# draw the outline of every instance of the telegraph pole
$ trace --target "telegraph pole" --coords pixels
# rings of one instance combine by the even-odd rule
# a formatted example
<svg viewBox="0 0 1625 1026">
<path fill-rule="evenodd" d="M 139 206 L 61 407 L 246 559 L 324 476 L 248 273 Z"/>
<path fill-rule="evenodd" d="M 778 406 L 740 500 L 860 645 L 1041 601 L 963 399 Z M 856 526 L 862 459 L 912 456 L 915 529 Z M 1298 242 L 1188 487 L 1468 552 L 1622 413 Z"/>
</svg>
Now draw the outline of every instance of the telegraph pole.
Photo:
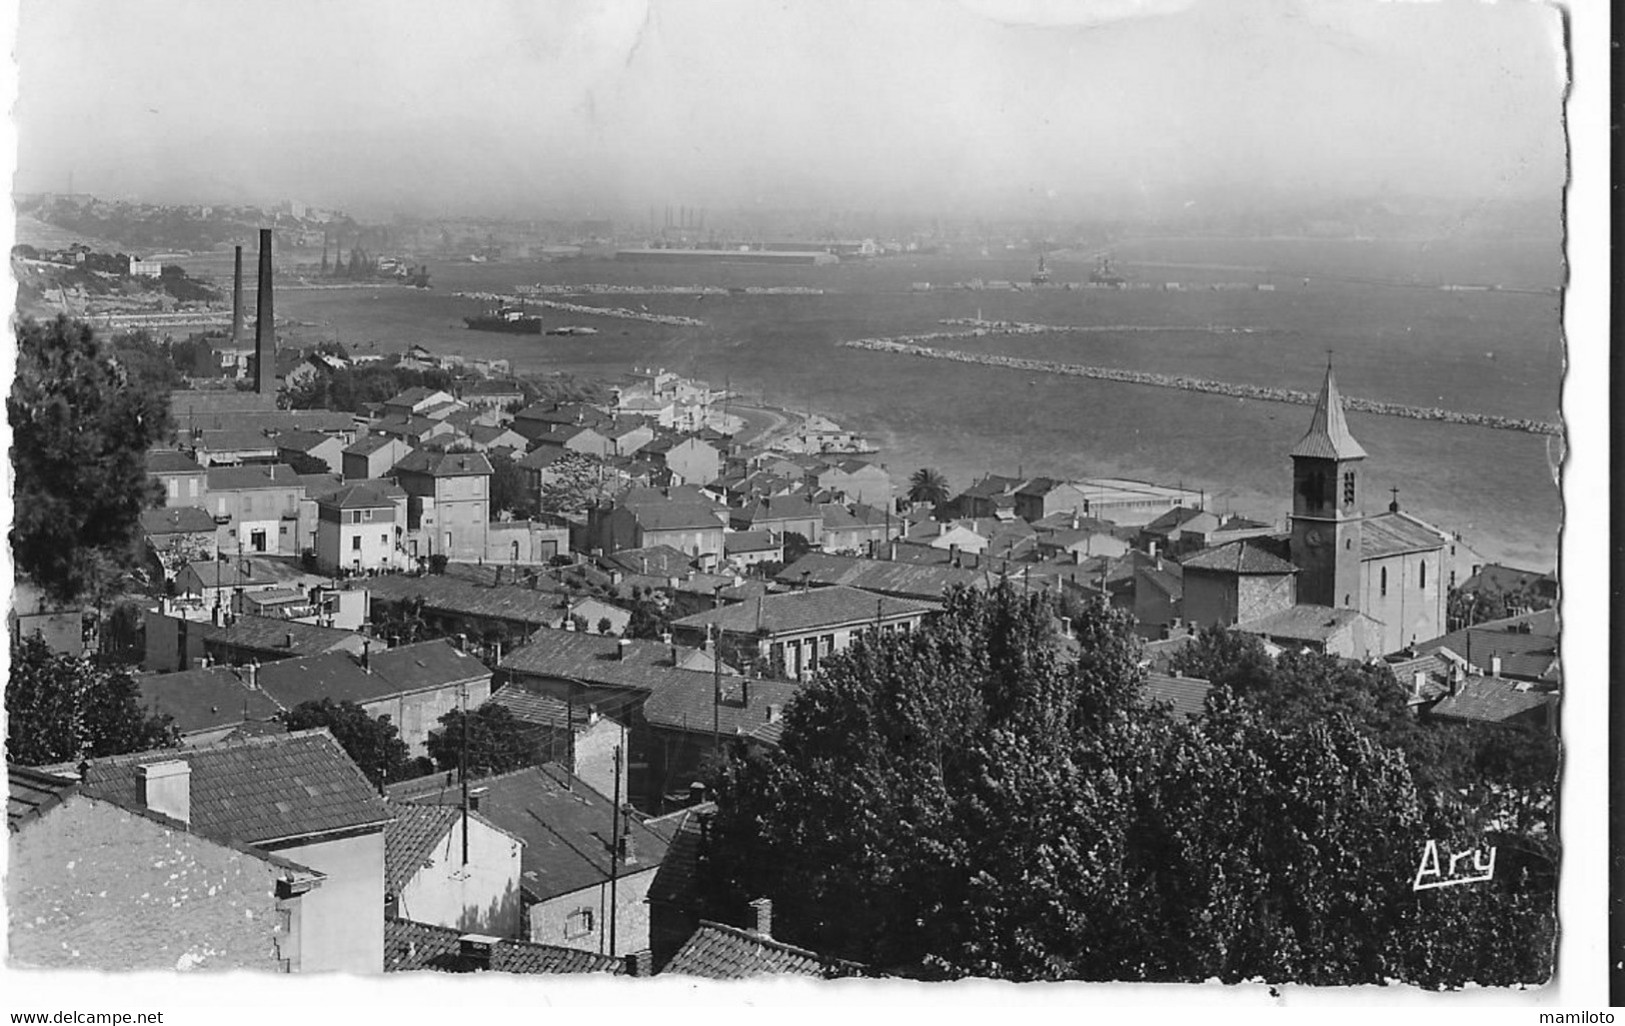
<svg viewBox="0 0 1625 1026">
<path fill-rule="evenodd" d="M 621 786 L 621 746 L 617 745 L 614 749 L 614 777 L 612 811 L 612 829 L 610 851 L 609 954 L 613 958 L 616 954 L 617 896 L 618 867 L 621 856 L 620 796 Z"/>
</svg>

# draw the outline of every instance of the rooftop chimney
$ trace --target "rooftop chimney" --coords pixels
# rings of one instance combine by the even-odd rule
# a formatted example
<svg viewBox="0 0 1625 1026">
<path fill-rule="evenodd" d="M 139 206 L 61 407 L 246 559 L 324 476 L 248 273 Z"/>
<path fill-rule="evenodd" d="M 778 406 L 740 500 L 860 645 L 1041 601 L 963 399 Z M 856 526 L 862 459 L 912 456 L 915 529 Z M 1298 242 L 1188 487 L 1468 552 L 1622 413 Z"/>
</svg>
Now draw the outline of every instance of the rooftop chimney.
<svg viewBox="0 0 1625 1026">
<path fill-rule="evenodd" d="M 145 804 L 151 811 L 165 815 L 185 823 L 189 823 L 190 808 L 189 791 L 190 764 L 185 760 L 177 759 L 143 765 L 137 768 L 144 783 Z"/>
<path fill-rule="evenodd" d="M 1413 673 L 1412 692 L 1412 696 L 1417 698 L 1421 697 L 1428 680 L 1428 674 L 1424 671 L 1418 670 Z"/>
<path fill-rule="evenodd" d="M 498 937 L 474 934 L 467 934 L 459 937 L 459 953 L 472 969 L 479 971 L 486 971 L 492 969 L 492 958 L 495 946 L 499 941 Z"/>
<path fill-rule="evenodd" d="M 1502 659 L 1499 653 L 1492 653 L 1490 661 L 1490 675 L 1499 679 L 1502 675 Z"/>
<path fill-rule="evenodd" d="M 707 787 L 702 781 L 693 781 L 689 786 L 689 799 L 690 805 L 698 805 L 703 803 L 706 799 L 706 795 Z"/>
<path fill-rule="evenodd" d="M 272 394 L 275 390 L 275 353 L 276 349 L 272 276 L 272 229 L 261 228 L 259 239 L 258 293 L 255 335 L 256 378 L 255 391 L 260 395 Z"/>
<path fill-rule="evenodd" d="M 629 639 L 623 638 L 617 639 L 616 652 L 616 657 L 618 661 L 625 661 L 631 643 Z"/>
<path fill-rule="evenodd" d="M 230 339 L 235 346 L 240 340 L 243 324 L 242 294 L 243 286 L 243 248 L 240 244 L 234 247 L 234 269 L 232 318 Z"/>
<path fill-rule="evenodd" d="M 624 958 L 627 976 L 634 978 L 645 978 L 653 975 L 652 952 L 647 949 L 627 954 Z"/>
<path fill-rule="evenodd" d="M 778 722 L 782 717 L 782 705 L 775 703 L 771 703 L 766 706 L 767 723 L 773 723 Z"/>
<path fill-rule="evenodd" d="M 749 904 L 754 914 L 754 929 L 756 933 L 765 938 L 772 938 L 772 904 L 771 899 L 764 897 L 753 900 Z"/>
<path fill-rule="evenodd" d="M 284 647 L 290 650 L 294 648 L 294 634 L 291 632 L 285 632 Z"/>
<path fill-rule="evenodd" d="M 370 639 L 364 638 L 362 642 L 362 649 L 360 663 L 363 670 L 370 673 Z"/>
</svg>

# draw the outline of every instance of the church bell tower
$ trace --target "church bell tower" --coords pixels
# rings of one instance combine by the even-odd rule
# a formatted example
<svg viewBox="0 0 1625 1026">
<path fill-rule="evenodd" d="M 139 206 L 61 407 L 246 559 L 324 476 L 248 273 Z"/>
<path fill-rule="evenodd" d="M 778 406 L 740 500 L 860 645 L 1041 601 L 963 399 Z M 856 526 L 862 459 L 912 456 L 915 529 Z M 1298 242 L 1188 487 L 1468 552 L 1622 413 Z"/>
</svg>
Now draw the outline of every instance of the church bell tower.
<svg viewBox="0 0 1625 1026">
<path fill-rule="evenodd" d="M 1292 449 L 1293 477 L 1291 560 L 1300 570 L 1297 585 L 1297 604 L 1350 608 L 1360 608 L 1361 520 L 1358 510 L 1361 482 L 1361 464 L 1367 454 L 1349 432 L 1332 368 L 1328 362 L 1325 380 L 1307 432 Z"/>
</svg>

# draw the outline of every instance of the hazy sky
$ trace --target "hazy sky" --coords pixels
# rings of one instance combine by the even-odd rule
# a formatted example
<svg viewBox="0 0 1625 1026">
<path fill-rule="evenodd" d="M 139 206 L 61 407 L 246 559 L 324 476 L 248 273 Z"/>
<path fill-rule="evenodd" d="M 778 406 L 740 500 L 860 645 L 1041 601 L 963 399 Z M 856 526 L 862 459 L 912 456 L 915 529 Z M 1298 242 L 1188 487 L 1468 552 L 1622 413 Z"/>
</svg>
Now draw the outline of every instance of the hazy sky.
<svg viewBox="0 0 1625 1026">
<path fill-rule="evenodd" d="M 1424 3 L 1365 0 L 764 0 L 344 0 L 22 0 L 18 36 L 18 191 L 65 190 L 70 169 L 79 191 L 157 200 L 273 202 L 287 197 L 374 214 L 566 210 L 644 212 L 650 204 L 1067 213 L 1132 201 L 1148 208 L 1390 190 L 1478 199 L 1555 197 L 1564 179 L 1562 22 L 1555 7 L 1514 0 Z"/>
</svg>

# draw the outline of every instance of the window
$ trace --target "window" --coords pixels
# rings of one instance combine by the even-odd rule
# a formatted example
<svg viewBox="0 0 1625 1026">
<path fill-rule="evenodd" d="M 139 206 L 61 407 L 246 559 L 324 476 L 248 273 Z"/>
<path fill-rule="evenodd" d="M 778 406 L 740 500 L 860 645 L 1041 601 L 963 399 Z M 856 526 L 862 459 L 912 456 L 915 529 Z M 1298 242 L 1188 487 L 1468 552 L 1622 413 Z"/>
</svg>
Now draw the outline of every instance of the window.
<svg viewBox="0 0 1625 1026">
<path fill-rule="evenodd" d="M 167 490 L 169 498 L 173 499 L 179 497 L 179 480 L 171 477 L 167 482 Z"/>
<path fill-rule="evenodd" d="M 362 512 L 362 520 L 369 522 L 373 520 L 373 514 L 375 512 L 371 509 L 367 509 Z"/>
<path fill-rule="evenodd" d="M 358 551 L 361 549 L 361 538 L 358 534 L 352 537 L 352 551 Z"/>
<path fill-rule="evenodd" d="M 1379 592 L 1381 596 L 1386 596 L 1388 584 L 1388 577 L 1386 568 L 1381 568 L 1379 578 Z"/>
<path fill-rule="evenodd" d="M 1343 478 L 1343 501 L 1344 505 L 1352 505 L 1355 500 L 1355 473 L 1352 471 L 1345 471 Z"/>
<path fill-rule="evenodd" d="M 593 932 L 594 924 L 594 911 L 589 908 L 580 908 L 566 916 L 566 937 L 577 938 L 589 935 Z"/>
<path fill-rule="evenodd" d="M 198 493 L 198 481 L 196 478 L 188 479 L 188 495 L 191 497 L 196 497 Z"/>
<path fill-rule="evenodd" d="M 359 524 L 361 521 L 361 511 L 357 510 L 358 511 L 352 511 L 350 515 L 350 522 L 353 524 Z"/>
<path fill-rule="evenodd" d="M 1419 587 L 1425 590 L 1427 586 L 1427 565 L 1424 561 L 1420 566 L 1419 575 Z"/>
<path fill-rule="evenodd" d="M 253 496 L 249 494 L 244 494 L 242 502 L 242 508 L 245 515 L 251 513 L 253 509 Z"/>
</svg>

